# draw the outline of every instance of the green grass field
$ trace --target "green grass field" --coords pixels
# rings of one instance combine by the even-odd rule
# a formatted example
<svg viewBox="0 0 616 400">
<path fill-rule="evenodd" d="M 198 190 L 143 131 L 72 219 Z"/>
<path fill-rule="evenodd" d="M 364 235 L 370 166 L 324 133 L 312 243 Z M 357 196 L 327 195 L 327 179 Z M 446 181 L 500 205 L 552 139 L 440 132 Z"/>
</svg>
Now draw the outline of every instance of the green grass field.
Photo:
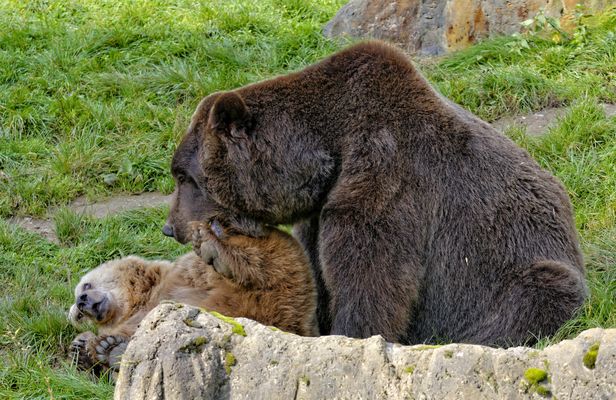
<svg viewBox="0 0 616 400">
<path fill-rule="evenodd" d="M 341 47 L 323 38 L 319 31 L 344 1 L 265 0 L 261 1 L 166 1 L 160 0 L 0 1 L 0 216 L 44 215 L 49 207 L 62 207 L 81 194 L 96 199 L 117 194 L 159 190 L 168 194 L 173 186 L 168 167 L 171 155 L 199 99 L 215 90 L 226 89 L 301 68 Z M 541 340 L 542 345 L 566 338 L 592 326 L 616 327 L 616 119 L 607 119 L 598 103 L 616 101 L 616 11 L 609 11 L 600 16 L 584 18 L 574 38 L 557 45 L 540 34 L 524 39 L 509 37 L 495 39 L 442 59 L 418 62 L 420 67 L 442 93 L 489 121 L 554 105 L 571 105 L 571 110 L 546 137 L 530 138 L 519 128 L 506 132 L 564 182 L 571 196 L 589 269 L 588 280 L 592 295 L 577 317 L 552 338 Z M 67 323 L 66 312 L 72 301 L 72 288 L 83 272 L 108 259 L 133 253 L 149 257 L 171 258 L 187 250 L 159 233 L 167 211 L 163 209 L 139 210 L 96 221 L 62 209 L 54 216 L 60 246 L 0 220 L 0 398 L 111 398 L 113 386 L 74 369 L 65 350 L 77 332 Z"/>
</svg>

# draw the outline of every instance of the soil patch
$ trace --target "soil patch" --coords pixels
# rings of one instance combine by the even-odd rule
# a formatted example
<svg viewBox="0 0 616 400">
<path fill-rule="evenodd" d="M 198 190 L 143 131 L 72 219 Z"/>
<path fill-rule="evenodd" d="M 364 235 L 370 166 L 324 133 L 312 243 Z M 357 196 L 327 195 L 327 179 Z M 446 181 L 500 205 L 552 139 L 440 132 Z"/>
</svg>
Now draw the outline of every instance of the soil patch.
<svg viewBox="0 0 616 400">
<path fill-rule="evenodd" d="M 515 125 L 522 125 L 526 127 L 526 133 L 531 136 L 539 136 L 547 133 L 550 128 L 554 126 L 559 119 L 567 113 L 568 109 L 566 106 L 561 108 L 548 108 L 531 114 L 512 117 L 505 117 L 493 122 L 492 125 L 500 131 L 504 131 L 508 128 Z M 616 104 L 602 104 L 607 117 L 610 117 L 616 115 Z"/>
<path fill-rule="evenodd" d="M 79 197 L 68 206 L 72 211 L 82 214 L 90 215 L 96 218 L 102 218 L 107 216 L 134 209 L 142 208 L 157 207 L 169 203 L 171 196 L 155 192 L 150 192 L 137 195 L 125 195 L 108 198 L 100 202 L 95 202 L 89 201 L 84 197 Z M 51 217 L 46 218 L 36 218 L 25 216 L 27 217 L 11 217 L 8 222 L 18 225 L 28 231 L 39 234 L 48 240 L 55 243 L 59 243 L 55 231 L 54 223 Z M 48 214 L 51 216 L 56 210 L 52 210 Z"/>
<path fill-rule="evenodd" d="M 70 204 L 68 208 L 77 213 L 87 214 L 97 218 L 101 218 L 119 213 L 124 211 L 141 208 L 157 207 L 161 205 L 169 203 L 171 195 L 165 195 L 155 192 L 150 192 L 137 195 L 131 195 L 119 196 L 106 199 L 100 202 L 88 202 L 85 197 L 80 197 Z"/>
<path fill-rule="evenodd" d="M 31 232 L 39 234 L 48 240 L 57 244 L 60 244 L 55 233 L 55 229 L 54 222 L 50 219 L 42 219 L 30 217 L 12 217 L 8 219 L 9 223 L 18 225 L 24 229 Z"/>
</svg>

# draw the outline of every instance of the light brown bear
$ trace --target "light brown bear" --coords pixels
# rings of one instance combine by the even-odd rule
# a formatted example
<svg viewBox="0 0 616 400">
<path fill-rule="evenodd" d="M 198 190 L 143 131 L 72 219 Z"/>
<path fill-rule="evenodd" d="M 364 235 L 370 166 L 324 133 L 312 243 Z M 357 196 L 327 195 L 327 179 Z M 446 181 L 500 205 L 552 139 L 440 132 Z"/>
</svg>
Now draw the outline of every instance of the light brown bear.
<svg viewBox="0 0 616 400">
<path fill-rule="evenodd" d="M 212 224 L 191 222 L 194 251 L 179 258 L 174 262 L 145 260 L 134 255 L 102 264 L 82 277 L 75 290 L 75 302 L 70 309 L 69 318 L 74 325 L 81 326 L 84 320 L 90 320 L 98 326 L 98 336 L 91 332 L 85 332 L 77 336 L 71 346 L 79 367 L 99 373 L 111 367 L 115 368 L 131 337 L 146 314 L 165 299 L 201 307 L 232 317 L 244 317 L 300 335 L 313 336 L 318 334 L 316 315 L 316 289 L 307 257 L 299 244 L 290 235 L 275 228 L 265 227 L 265 235 L 257 238 L 237 234 L 214 221 Z"/>
</svg>

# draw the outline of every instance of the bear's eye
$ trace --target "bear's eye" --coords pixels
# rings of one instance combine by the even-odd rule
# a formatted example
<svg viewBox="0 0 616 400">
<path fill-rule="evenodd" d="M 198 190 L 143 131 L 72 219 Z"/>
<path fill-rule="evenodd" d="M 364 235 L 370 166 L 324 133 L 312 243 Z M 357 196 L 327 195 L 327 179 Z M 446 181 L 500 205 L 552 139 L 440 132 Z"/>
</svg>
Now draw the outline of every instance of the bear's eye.
<svg viewBox="0 0 616 400">
<path fill-rule="evenodd" d="M 91 289 L 92 285 L 90 283 L 86 283 L 84 284 L 83 285 L 82 290 L 85 291 Z"/>
<path fill-rule="evenodd" d="M 195 186 L 196 184 L 194 180 L 190 175 L 182 174 L 178 174 L 177 178 L 180 185 L 181 184 L 187 184 Z"/>
</svg>

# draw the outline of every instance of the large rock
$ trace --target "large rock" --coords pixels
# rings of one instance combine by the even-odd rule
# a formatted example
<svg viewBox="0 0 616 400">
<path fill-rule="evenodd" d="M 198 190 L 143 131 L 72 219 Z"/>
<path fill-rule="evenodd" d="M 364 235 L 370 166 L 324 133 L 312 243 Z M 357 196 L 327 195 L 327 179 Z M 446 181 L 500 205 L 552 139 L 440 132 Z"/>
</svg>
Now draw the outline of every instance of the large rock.
<svg viewBox="0 0 616 400">
<path fill-rule="evenodd" d="M 376 38 L 388 40 L 397 44 L 411 53 L 415 52 L 432 55 L 463 48 L 480 39 L 496 34 L 511 34 L 519 31 L 521 22 L 536 15 L 542 7 L 547 15 L 568 20 L 575 11 L 576 2 L 585 4 L 589 10 L 600 10 L 614 2 L 610 0 L 382 0 L 350 0 L 324 28 L 324 35 L 331 37 L 345 35 L 362 38 Z"/>
<path fill-rule="evenodd" d="M 452 344 L 444 346 L 402 346 L 388 343 L 378 336 L 363 340 L 334 336 L 315 338 L 306 338 L 282 332 L 246 319 L 222 319 L 196 308 L 174 304 L 163 304 L 150 313 L 142 323 L 125 353 L 115 392 L 115 398 L 132 400 L 165 398 L 206 399 L 232 398 L 237 399 L 529 399 L 550 396 L 560 399 L 616 399 L 616 330 L 595 329 L 584 332 L 577 339 L 565 341 L 542 350 L 519 347 L 506 350 L 472 345 Z"/>
</svg>

